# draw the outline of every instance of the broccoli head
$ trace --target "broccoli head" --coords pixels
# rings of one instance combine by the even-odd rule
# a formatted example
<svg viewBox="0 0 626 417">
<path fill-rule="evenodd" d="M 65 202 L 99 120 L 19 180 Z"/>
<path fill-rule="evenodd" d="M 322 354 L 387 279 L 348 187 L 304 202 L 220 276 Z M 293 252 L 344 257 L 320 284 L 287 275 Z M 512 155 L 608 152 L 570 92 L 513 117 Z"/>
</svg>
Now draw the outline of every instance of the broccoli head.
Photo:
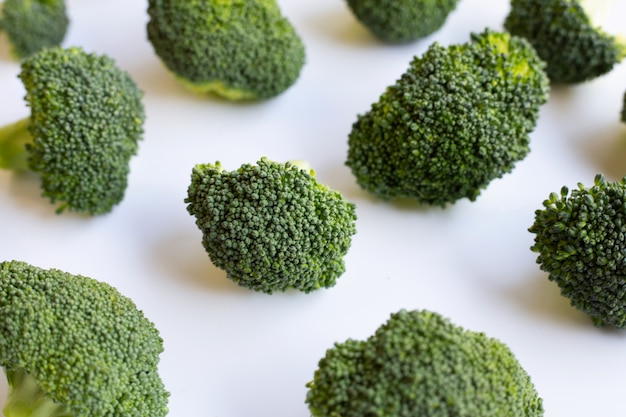
<svg viewBox="0 0 626 417">
<path fill-rule="evenodd" d="M 626 56 L 626 42 L 603 31 L 601 27 L 593 23 L 589 9 L 597 0 L 511 0 L 511 7 L 504 24 L 505 29 L 514 35 L 526 38 L 534 47 L 539 55 L 547 64 L 547 72 L 551 81 L 556 84 L 574 84 L 590 80 L 607 73 Z"/>
<path fill-rule="evenodd" d="M 624 267 L 626 250 L 626 178 L 615 182 L 606 181 L 603 175 L 599 174 L 595 177 L 593 186 L 587 188 L 581 183 L 571 193 L 566 186 L 561 189 L 560 194 L 552 193 L 543 203 L 544 208 L 535 212 L 535 220 L 529 231 L 535 235 L 531 250 L 538 254 L 537 261 L 541 269 L 549 274 L 549 279 L 558 285 L 562 295 L 569 299 L 572 306 L 587 314 L 596 326 L 609 325 L 620 328 L 626 328 L 626 271 Z"/>
<path fill-rule="evenodd" d="M 322 287 L 332 287 L 345 268 L 343 259 L 349 249 L 355 229 L 355 206 L 344 199 L 340 194 L 319 183 L 312 172 L 289 163 L 280 164 L 262 157 L 255 165 L 245 164 L 233 172 L 224 171 L 220 163 L 195 165 L 186 200 L 188 212 L 196 218 L 196 223 L 203 235 L 202 243 L 213 263 L 227 272 L 227 277 L 242 286 L 268 294 L 293 288 L 307 293 Z"/>
<path fill-rule="evenodd" d="M 187 87 L 202 94 L 213 93 L 231 100 L 267 99 L 279 94 L 296 82 L 305 60 L 305 50 L 301 39 L 287 19 L 283 17 L 275 0 L 150 0 L 148 11 L 150 18 L 147 28 L 149 39 L 156 53 L 171 72 Z"/>
<path fill-rule="evenodd" d="M 44 48 L 59 46 L 65 37 L 69 23 L 64 0 L 5 0 L 0 5 L 0 29 L 5 32 L 12 46 L 13 54 L 20 59 L 25 58 Z"/>
<path fill-rule="evenodd" d="M 404 43 L 421 39 L 435 32 L 443 26 L 448 16 L 456 7 L 458 0 L 347 0 L 347 4 L 357 19 L 377 37 L 383 41 L 391 43 Z"/>
<path fill-rule="evenodd" d="M 535 127 L 541 105 L 547 101 L 549 85 L 543 63 L 528 42 L 508 34 L 486 30 L 480 34 L 472 34 L 470 42 L 445 47 L 434 42 L 422 56 L 414 58 L 409 68 L 394 85 L 389 86 L 367 113 L 359 115 L 349 135 L 347 163 L 361 187 L 382 199 L 407 198 L 426 204 L 444 206 L 465 197 L 473 201 L 492 180 L 512 170 L 516 162 L 524 158 L 529 151 L 529 134 Z"/>
<path fill-rule="evenodd" d="M 23 61 L 20 77 L 26 89 L 26 100 L 31 112 L 29 117 L 0 129 L 0 168 L 22 170 L 29 169 L 41 175 L 43 195 L 59 205 L 57 211 L 69 210 L 93 214 L 107 213 L 123 199 L 127 185 L 130 158 L 137 153 L 138 143 L 143 133 L 144 111 L 142 100 L 143 94 L 128 74 L 120 70 L 109 57 L 85 53 L 81 48 L 55 48 L 42 50 Z"/>
<path fill-rule="evenodd" d="M 0 365 L 4 368 L 9 384 L 9 393 L 4 412 L 7 417 L 43 417 L 166 416 L 169 393 L 165 389 L 158 373 L 159 354 L 164 350 L 162 340 L 153 323 L 148 320 L 132 301 L 104 282 L 54 269 L 45 270 L 20 261 L 0 262 Z"/>
<path fill-rule="evenodd" d="M 402 310 L 394 314 L 365 341 L 351 340 L 335 344 L 320 361 L 312 381 L 307 384 L 309 390 L 305 400 L 313 417 L 337 416 L 348 417 L 374 416 L 379 417 L 418 416 L 439 417 L 462 416 L 499 417 L 505 416 L 538 417 L 543 415 L 543 404 L 526 372 L 505 344 L 482 333 L 465 330 L 435 312 Z"/>
</svg>

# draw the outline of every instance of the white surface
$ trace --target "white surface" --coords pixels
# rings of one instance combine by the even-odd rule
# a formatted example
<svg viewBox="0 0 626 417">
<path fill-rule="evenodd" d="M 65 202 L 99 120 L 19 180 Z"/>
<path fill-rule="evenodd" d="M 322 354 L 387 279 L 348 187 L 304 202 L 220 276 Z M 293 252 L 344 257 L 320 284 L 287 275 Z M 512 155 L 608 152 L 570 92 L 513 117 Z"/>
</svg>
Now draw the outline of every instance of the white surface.
<svg viewBox="0 0 626 417">
<path fill-rule="evenodd" d="M 572 308 L 537 265 L 530 249 L 533 237 L 527 230 L 543 200 L 563 185 L 589 184 L 598 171 L 615 180 L 626 174 L 626 128 L 617 121 L 626 80 L 626 67 L 621 65 L 608 75 L 579 87 L 554 89 L 531 139 L 531 154 L 510 174 L 493 182 L 474 204 L 464 200 L 446 209 L 420 209 L 377 201 L 359 189 L 346 165 L 347 135 L 358 113 L 366 112 L 379 95 L 404 72 L 413 56 L 422 53 L 433 40 L 446 44 L 468 41 L 470 31 L 501 28 L 509 4 L 502 0 L 462 0 L 442 30 L 423 41 L 399 47 L 378 43 L 355 21 L 342 0 L 280 0 L 280 5 L 307 45 L 307 62 L 297 83 L 277 99 L 257 104 L 235 104 L 197 97 L 184 90 L 165 70 L 146 39 L 147 2 L 135 0 L 69 0 L 72 25 L 64 45 L 110 55 L 145 90 L 146 132 L 138 156 L 133 159 L 126 199 L 108 215 L 90 219 L 72 214 L 55 215 L 47 200 L 40 198 L 37 176 L 0 172 L 0 260 L 20 259 L 45 268 L 53 267 L 109 282 L 132 299 L 158 327 L 166 344 L 159 369 L 170 394 L 170 416 L 236 417 L 269 416 L 307 417 L 305 383 L 311 379 L 318 361 L 335 341 L 367 337 L 394 312 L 402 308 L 435 310 L 467 328 L 483 332 L 508 344 L 531 376 L 544 403 L 547 417 L 626 416 L 626 332 L 597 329 L 585 315 Z M 293 292 L 268 296 L 238 287 L 210 262 L 200 243 L 201 236 L 184 202 L 193 164 L 220 160 L 228 170 L 263 156 L 278 160 L 307 159 L 315 169 L 319 180 L 338 190 L 358 206 L 357 232 L 346 260 L 347 271 L 333 288 L 308 294 Z M 6 36 L 0 36 L 0 124 L 27 116 L 17 63 L 8 59 Z M 0 383 L 0 403 L 5 396 L 6 382 Z"/>
</svg>

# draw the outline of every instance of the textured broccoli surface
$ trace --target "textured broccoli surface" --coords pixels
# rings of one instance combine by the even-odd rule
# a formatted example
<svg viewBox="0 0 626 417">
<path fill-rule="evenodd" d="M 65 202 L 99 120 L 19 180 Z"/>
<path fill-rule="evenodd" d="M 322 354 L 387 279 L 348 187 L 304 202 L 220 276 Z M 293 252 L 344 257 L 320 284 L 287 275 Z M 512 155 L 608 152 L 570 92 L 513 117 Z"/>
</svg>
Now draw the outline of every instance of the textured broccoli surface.
<svg viewBox="0 0 626 417">
<path fill-rule="evenodd" d="M 85 417 L 136 416 L 155 417 L 167 415 L 168 395 L 158 373 L 159 356 L 163 349 L 163 343 L 158 331 L 132 301 L 104 282 L 54 269 L 45 270 L 20 261 L 0 262 L 0 365 L 4 368 L 9 384 L 9 393 L 4 412 L 7 417 Z"/>
<path fill-rule="evenodd" d="M 347 4 L 357 19 L 373 33 L 377 38 L 390 43 L 404 43 L 421 39 L 435 32 L 443 26 L 448 16 L 456 7 L 458 0 L 347 0 Z"/>
<path fill-rule="evenodd" d="M 123 199 L 127 185 L 130 158 L 138 152 L 138 141 L 142 138 L 144 117 L 143 94 L 128 74 L 120 70 L 109 57 L 84 52 L 81 48 L 56 48 L 42 50 L 23 61 L 20 77 L 26 89 L 26 99 L 31 111 L 30 117 L 0 129 L 0 168 L 20 170 L 29 169 L 40 174 L 42 185 L 42 195 L 58 205 L 57 212 L 66 210 L 82 212 L 92 215 L 107 213 Z"/>
<path fill-rule="evenodd" d="M 601 27 L 593 23 L 587 8 L 597 0 L 590 0 L 586 2 L 574 0 L 511 0 L 511 9 L 504 22 L 505 29 L 512 34 L 528 39 L 542 59 L 547 62 L 547 73 L 552 82 L 558 84 L 574 84 L 590 80 L 607 73 L 626 56 L 626 43 L 603 31 Z"/>
<path fill-rule="evenodd" d="M 542 62 L 526 40 L 486 29 L 482 34 L 471 34 L 471 42 L 445 47 L 434 42 L 423 56 L 414 58 L 409 68 L 393 86 L 389 86 L 367 113 L 359 115 L 349 135 L 347 163 L 361 187 L 382 199 L 407 198 L 426 204 L 445 206 L 465 197 L 473 201 L 492 180 L 512 170 L 516 162 L 524 158 L 529 151 L 529 135 L 535 127 L 541 105 L 547 101 L 549 84 Z"/>
<path fill-rule="evenodd" d="M 537 262 L 542 270 L 549 274 L 549 279 L 558 285 L 563 296 L 567 297 L 573 306 L 588 315 L 596 326 L 609 325 L 620 328 L 626 327 L 626 271 L 624 267 L 626 250 L 626 178 L 615 182 L 608 181 L 599 173 L 595 178 L 593 186 L 587 187 L 579 183 L 578 188 L 570 191 L 566 186 L 561 189 L 560 194 L 552 193 L 543 203 L 544 208 L 535 212 L 535 220 L 529 231 L 535 235 L 532 251 L 538 253 Z"/>
<path fill-rule="evenodd" d="M 0 29 L 5 32 L 12 46 L 12 52 L 19 59 L 25 58 L 44 48 L 59 46 L 65 37 L 69 23 L 64 0 L 5 0 L 0 5 Z"/>
<path fill-rule="evenodd" d="M 307 403 L 312 416 L 375 417 L 420 416 L 439 417 L 462 416 L 499 417 L 505 416 L 534 417 L 543 416 L 543 405 L 527 373 L 506 345 L 482 333 L 465 330 L 435 312 L 402 310 L 394 314 L 365 341 L 349 340 L 334 345 L 320 361 L 312 381 L 308 383 Z"/>
<path fill-rule="evenodd" d="M 290 163 L 277 163 L 262 157 L 256 165 L 246 164 L 231 172 L 223 170 L 220 163 L 196 165 L 193 169 L 186 202 L 189 213 L 196 217 L 196 223 L 203 235 L 202 243 L 213 263 L 227 272 L 227 277 L 242 286 L 268 294 L 293 288 L 307 293 L 320 288 L 334 286 L 338 277 L 345 271 L 344 258 L 351 244 L 352 235 L 356 232 L 355 224 L 356 218 L 355 205 L 346 201 L 340 193 L 332 190 L 315 179 L 314 174 Z"/>
<path fill-rule="evenodd" d="M 149 39 L 156 53 L 177 79 L 192 90 L 201 93 L 213 93 L 231 100 L 256 99 L 266 99 L 278 95 L 295 83 L 305 62 L 305 50 L 301 39 L 289 21 L 283 17 L 275 0 L 150 0 L 148 11 L 150 18 L 147 29 Z"/>
</svg>

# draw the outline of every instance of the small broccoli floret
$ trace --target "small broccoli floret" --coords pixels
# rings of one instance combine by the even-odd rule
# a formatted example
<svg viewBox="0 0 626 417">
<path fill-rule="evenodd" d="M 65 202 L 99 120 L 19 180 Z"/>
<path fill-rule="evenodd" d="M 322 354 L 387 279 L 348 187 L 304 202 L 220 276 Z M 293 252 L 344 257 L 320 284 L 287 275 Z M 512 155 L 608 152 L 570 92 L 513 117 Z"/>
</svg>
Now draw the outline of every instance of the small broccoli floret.
<svg viewBox="0 0 626 417">
<path fill-rule="evenodd" d="M 482 34 L 472 34 L 471 42 L 445 47 L 434 42 L 422 57 L 415 57 L 409 68 L 396 83 L 388 88 L 366 114 L 359 115 L 349 135 L 347 163 L 362 188 L 383 199 L 400 198 L 413 199 L 421 203 L 443 206 L 465 197 L 474 201 L 482 190 L 493 180 L 512 170 L 516 162 L 524 158 L 529 151 L 529 134 L 535 127 L 541 105 L 547 101 L 549 87 L 543 64 L 526 40 L 486 29 Z"/>
<path fill-rule="evenodd" d="M 20 261 L 0 262 L 0 365 L 4 368 L 9 384 L 9 393 L 4 412 L 7 417 L 83 417 L 134 416 L 157 417 L 166 415 L 169 394 L 165 389 L 158 373 L 159 356 L 163 349 L 163 343 L 158 331 L 132 301 L 104 282 L 54 269 L 45 270 Z"/>
<path fill-rule="evenodd" d="M 603 31 L 601 27 L 592 21 L 590 8 L 598 3 L 598 0 L 511 0 L 511 8 L 504 24 L 505 29 L 512 34 L 526 38 L 535 48 L 539 56 L 547 62 L 547 73 L 552 82 L 558 84 L 574 84 L 590 80 L 607 73 L 626 56 L 626 42 Z"/>
<path fill-rule="evenodd" d="M 543 415 L 543 405 L 527 373 L 505 344 L 482 333 L 465 330 L 438 314 L 427 311 L 401 311 L 394 314 L 365 341 L 349 340 L 334 345 L 320 361 L 312 381 L 308 383 L 307 403 L 312 416 L 373 417 L 419 416 L 438 417 L 461 416 L 500 417 L 507 416 L 538 417 Z"/>
<path fill-rule="evenodd" d="M 5 32 L 12 46 L 13 54 L 20 59 L 25 58 L 44 48 L 59 46 L 65 37 L 69 23 L 64 0 L 5 0 L 0 6 L 0 29 Z"/>
<path fill-rule="evenodd" d="M 561 189 L 560 194 L 552 193 L 543 203 L 544 208 L 535 212 L 535 220 L 529 231 L 535 235 L 532 251 L 538 253 L 537 262 L 542 270 L 549 274 L 549 279 L 558 285 L 562 295 L 569 299 L 573 306 L 591 317 L 596 326 L 609 325 L 620 328 L 626 327 L 626 270 L 624 266 L 626 262 L 626 178 L 615 182 L 607 182 L 602 174 L 598 174 L 594 180 L 594 185 L 588 188 L 579 182 L 578 188 L 570 192 L 566 186 Z"/>
<path fill-rule="evenodd" d="M 404 43 L 421 39 L 435 32 L 443 26 L 448 16 L 455 8 L 459 0 L 347 0 L 348 5 L 357 19 L 373 33 L 377 38 L 390 43 Z"/>
<path fill-rule="evenodd" d="M 302 41 L 288 20 L 283 17 L 275 0 L 191 0 L 187 1 L 169 0 L 150 0 L 148 11 L 150 18 L 147 28 L 149 39 L 156 53 L 172 73 L 187 87 L 202 94 L 213 93 L 231 100 L 267 99 L 276 96 L 295 83 L 305 62 L 305 50 Z"/>
<path fill-rule="evenodd" d="M 312 172 L 289 163 L 280 164 L 262 157 L 255 165 L 245 164 L 235 171 L 224 171 L 220 163 L 198 165 L 194 167 L 186 200 L 188 212 L 196 218 L 196 223 L 203 235 L 202 243 L 213 263 L 227 272 L 227 277 L 242 286 L 268 294 L 293 288 L 307 293 L 320 288 L 334 286 L 338 277 L 345 271 L 344 258 L 351 244 L 352 235 L 356 232 L 355 225 L 356 216 L 354 204 L 347 202 L 340 194 L 319 183 Z"/>
<path fill-rule="evenodd" d="M 29 169 L 40 174 L 44 196 L 54 203 L 59 202 L 58 213 L 67 209 L 93 215 L 107 213 L 123 199 L 127 184 L 130 158 L 137 153 L 138 143 L 143 133 L 144 111 L 142 100 L 143 94 L 128 74 L 120 70 L 110 58 L 88 53 L 79 48 L 57 48 L 44 49 L 23 61 L 20 77 L 26 89 L 26 99 L 31 111 L 30 117 L 0 129 L 0 168 L 22 170 Z"/>
</svg>

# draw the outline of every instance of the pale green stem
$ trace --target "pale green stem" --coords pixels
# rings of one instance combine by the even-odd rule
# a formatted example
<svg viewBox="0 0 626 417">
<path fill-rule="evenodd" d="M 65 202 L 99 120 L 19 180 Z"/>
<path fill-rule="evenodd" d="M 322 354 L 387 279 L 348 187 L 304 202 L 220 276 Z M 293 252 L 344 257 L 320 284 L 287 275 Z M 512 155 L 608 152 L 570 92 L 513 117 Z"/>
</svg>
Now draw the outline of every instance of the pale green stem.
<svg viewBox="0 0 626 417">
<path fill-rule="evenodd" d="M 5 417 L 72 417 L 72 414 L 67 412 L 62 404 L 57 403 L 47 397 L 35 379 L 29 375 L 22 369 L 5 370 L 9 387 L 9 392 L 4 409 L 4 413 Z"/>
<path fill-rule="evenodd" d="M 0 128 L 0 168 L 21 171 L 28 170 L 28 153 L 26 149 L 26 144 L 32 142 L 32 137 L 28 129 L 29 123 L 29 117 Z"/>
</svg>

